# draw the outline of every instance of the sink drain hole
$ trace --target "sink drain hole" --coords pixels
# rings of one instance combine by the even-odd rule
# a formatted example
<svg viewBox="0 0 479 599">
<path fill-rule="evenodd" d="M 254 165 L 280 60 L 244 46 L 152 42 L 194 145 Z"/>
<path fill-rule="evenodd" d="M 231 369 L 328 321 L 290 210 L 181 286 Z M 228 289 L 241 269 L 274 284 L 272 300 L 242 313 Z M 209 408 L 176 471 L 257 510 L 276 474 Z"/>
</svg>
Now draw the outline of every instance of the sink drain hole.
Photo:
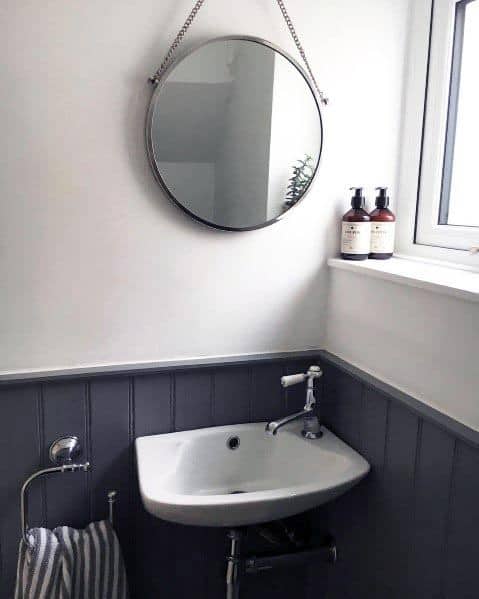
<svg viewBox="0 0 479 599">
<path fill-rule="evenodd" d="M 231 450 L 234 450 L 240 447 L 240 440 L 238 436 L 234 436 L 229 438 L 228 438 L 226 442 L 227 447 Z"/>
</svg>

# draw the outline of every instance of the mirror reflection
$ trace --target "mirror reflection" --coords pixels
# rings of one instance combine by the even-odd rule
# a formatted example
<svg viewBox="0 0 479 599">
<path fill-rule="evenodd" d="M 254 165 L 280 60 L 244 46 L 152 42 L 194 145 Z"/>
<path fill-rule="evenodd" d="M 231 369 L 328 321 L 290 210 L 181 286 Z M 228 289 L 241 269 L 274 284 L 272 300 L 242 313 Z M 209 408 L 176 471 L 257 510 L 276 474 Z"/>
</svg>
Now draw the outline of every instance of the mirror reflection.
<svg viewBox="0 0 479 599">
<path fill-rule="evenodd" d="M 319 161 L 322 143 L 322 127 L 319 109 L 309 83 L 295 64 L 281 53 L 258 41 L 239 39 L 223 39 L 210 42 L 185 57 L 171 69 L 155 91 L 150 109 L 147 135 L 151 162 L 157 177 L 172 199 L 195 217 L 213 226 L 228 229 L 251 229 L 273 222 L 301 199 L 314 177 Z"/>
</svg>

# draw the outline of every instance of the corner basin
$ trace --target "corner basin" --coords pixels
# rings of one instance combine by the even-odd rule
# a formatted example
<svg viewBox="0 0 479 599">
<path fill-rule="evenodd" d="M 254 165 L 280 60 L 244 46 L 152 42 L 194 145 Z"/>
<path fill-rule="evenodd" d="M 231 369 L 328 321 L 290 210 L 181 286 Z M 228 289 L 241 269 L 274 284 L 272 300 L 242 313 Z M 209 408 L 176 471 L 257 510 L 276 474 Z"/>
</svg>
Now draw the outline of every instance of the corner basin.
<svg viewBox="0 0 479 599">
<path fill-rule="evenodd" d="M 192 525 L 222 527 L 244 526 L 279 519 L 299 513 L 329 501 L 345 492 L 361 480 L 370 471 L 368 462 L 323 426 L 323 436 L 317 440 L 306 440 L 301 435 L 301 423 L 291 423 L 275 436 L 267 436 L 264 431 L 265 422 L 207 428 L 137 438 L 135 443 L 140 491 L 144 507 L 154 516 L 170 521 Z M 231 449 L 237 443 L 230 438 L 239 438 L 239 446 Z"/>
</svg>

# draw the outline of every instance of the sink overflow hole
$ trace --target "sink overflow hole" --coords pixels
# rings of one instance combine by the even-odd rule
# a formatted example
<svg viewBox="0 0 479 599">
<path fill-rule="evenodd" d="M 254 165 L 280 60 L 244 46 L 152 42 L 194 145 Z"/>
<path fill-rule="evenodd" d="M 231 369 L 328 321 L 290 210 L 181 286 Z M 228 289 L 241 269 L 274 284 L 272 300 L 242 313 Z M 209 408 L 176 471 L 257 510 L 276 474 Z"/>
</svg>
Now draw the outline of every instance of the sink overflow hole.
<svg viewBox="0 0 479 599">
<path fill-rule="evenodd" d="M 231 450 L 234 450 L 240 447 L 240 440 L 238 436 L 234 436 L 229 438 L 228 438 L 226 442 L 227 447 Z"/>
</svg>

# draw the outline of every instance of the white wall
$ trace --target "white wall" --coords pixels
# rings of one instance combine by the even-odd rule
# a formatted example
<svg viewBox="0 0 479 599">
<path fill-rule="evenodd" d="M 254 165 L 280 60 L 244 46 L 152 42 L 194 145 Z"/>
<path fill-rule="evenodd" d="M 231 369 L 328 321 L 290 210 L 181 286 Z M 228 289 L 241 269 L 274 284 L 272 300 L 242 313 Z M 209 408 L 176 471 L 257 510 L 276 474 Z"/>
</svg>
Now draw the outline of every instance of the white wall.
<svg viewBox="0 0 479 599">
<path fill-rule="evenodd" d="M 479 337 L 479 315 L 478 304 L 435 292 L 376 279 L 358 274 L 334 269 L 331 275 L 327 348 L 344 359 L 436 408 L 479 430 L 479 406 L 478 401 L 479 375 L 477 345 Z"/>
<path fill-rule="evenodd" d="M 192 5 L 191 0 L 85 1 L 80 2 L 4 0 L 1 7 L 0 128 L 2 135 L 0 162 L 1 199 L 0 212 L 0 370 L 9 371 L 319 347 L 325 339 L 326 257 L 336 243 L 335 217 L 346 209 L 346 188 L 353 184 L 372 185 L 395 182 L 407 0 L 297 0 L 288 4 L 320 83 L 332 100 L 325 112 L 325 149 L 318 179 L 307 200 L 272 227 L 249 233 L 221 233 L 193 223 L 163 196 L 151 173 L 145 156 L 143 124 L 151 91 L 146 79 L 158 67 L 169 44 Z M 245 33 L 272 40 L 296 53 L 275 2 L 208 0 L 187 38 L 187 45 L 217 35 Z"/>
</svg>

